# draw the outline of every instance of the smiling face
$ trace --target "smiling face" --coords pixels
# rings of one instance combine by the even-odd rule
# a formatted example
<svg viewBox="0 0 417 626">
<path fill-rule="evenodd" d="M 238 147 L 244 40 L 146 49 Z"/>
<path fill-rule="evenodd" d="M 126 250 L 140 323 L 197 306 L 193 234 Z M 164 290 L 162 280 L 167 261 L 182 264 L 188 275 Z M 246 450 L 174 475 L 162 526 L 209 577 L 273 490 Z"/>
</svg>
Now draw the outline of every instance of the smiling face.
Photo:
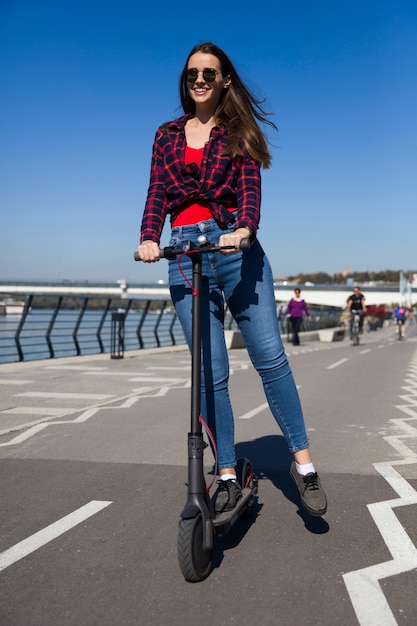
<svg viewBox="0 0 417 626">
<path fill-rule="evenodd" d="M 205 109 L 209 108 L 215 110 L 217 106 L 224 89 L 230 85 L 230 76 L 223 76 L 220 62 L 218 58 L 214 55 L 201 52 L 197 52 L 190 57 L 187 66 L 188 71 L 192 69 L 197 70 L 197 75 L 194 81 L 187 83 L 189 95 L 196 105 L 196 107 L 200 107 Z M 212 69 L 217 72 L 213 81 L 208 81 L 204 78 L 203 73 L 205 69 Z"/>
</svg>

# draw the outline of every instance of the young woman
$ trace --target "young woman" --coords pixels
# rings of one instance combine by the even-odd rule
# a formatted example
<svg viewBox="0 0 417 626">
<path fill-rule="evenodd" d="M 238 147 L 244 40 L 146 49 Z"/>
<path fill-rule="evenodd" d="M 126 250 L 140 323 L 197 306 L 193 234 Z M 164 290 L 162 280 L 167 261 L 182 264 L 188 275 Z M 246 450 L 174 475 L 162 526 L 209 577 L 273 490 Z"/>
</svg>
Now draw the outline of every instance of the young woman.
<svg viewBox="0 0 417 626">
<path fill-rule="evenodd" d="M 271 160 L 267 142 L 258 122 L 270 124 L 261 105 L 242 82 L 228 56 L 217 46 L 210 42 L 196 45 L 188 56 L 180 78 L 180 97 L 184 115 L 158 128 L 153 146 L 149 188 L 142 222 L 139 255 L 144 262 L 154 262 L 160 259 L 159 241 L 165 220 L 169 214 L 171 225 L 171 245 L 179 245 L 183 240 L 196 242 L 201 233 L 212 243 L 235 247 L 223 253 L 203 254 L 203 274 L 210 311 L 203 320 L 202 357 L 202 413 L 214 435 L 217 444 L 219 477 L 215 506 L 217 512 L 233 509 L 241 494 L 241 486 L 236 482 L 234 435 L 234 420 L 228 389 L 229 367 L 224 335 L 224 298 L 242 333 L 252 362 L 261 377 L 270 408 L 285 437 L 294 459 L 290 471 L 300 492 L 302 505 L 313 515 L 323 515 L 327 508 L 327 500 L 311 458 L 301 406 L 292 373 L 283 348 L 278 325 L 270 264 L 256 236 L 260 217 L 261 184 L 260 167 L 269 168 Z M 192 295 L 175 261 L 169 261 L 169 280 L 171 297 L 190 347 Z M 191 260 L 186 257 L 180 265 L 191 281 Z M 253 243 L 249 250 L 239 251 L 240 241 L 249 237 Z"/>
</svg>

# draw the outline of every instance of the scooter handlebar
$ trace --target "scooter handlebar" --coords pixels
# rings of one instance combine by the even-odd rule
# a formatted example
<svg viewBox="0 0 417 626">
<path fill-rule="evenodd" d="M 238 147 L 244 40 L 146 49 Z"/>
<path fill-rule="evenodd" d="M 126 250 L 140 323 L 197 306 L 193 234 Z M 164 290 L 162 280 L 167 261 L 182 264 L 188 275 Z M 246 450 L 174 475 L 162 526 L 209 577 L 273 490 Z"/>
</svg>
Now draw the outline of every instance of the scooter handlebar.
<svg viewBox="0 0 417 626">
<path fill-rule="evenodd" d="M 181 248 L 167 247 L 160 248 L 160 258 L 172 259 L 179 255 L 188 251 L 195 250 L 201 252 L 212 252 L 230 249 L 234 249 L 234 246 L 220 246 L 216 244 L 212 245 L 193 246 L 190 242 L 185 242 Z M 245 238 L 241 240 L 239 250 L 246 250 L 250 248 L 252 244 L 250 238 Z M 134 261 L 141 261 L 138 251 L 134 251 Z"/>
</svg>

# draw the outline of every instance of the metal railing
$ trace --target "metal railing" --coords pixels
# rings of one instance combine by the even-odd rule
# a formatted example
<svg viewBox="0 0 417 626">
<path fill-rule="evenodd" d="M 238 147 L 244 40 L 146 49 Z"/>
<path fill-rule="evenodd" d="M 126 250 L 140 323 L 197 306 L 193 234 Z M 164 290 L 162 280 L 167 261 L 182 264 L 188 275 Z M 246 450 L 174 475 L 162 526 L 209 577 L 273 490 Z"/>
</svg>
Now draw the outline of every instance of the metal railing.
<svg viewBox="0 0 417 626">
<path fill-rule="evenodd" d="M 14 306 L 14 314 L 0 315 L 0 363 L 103 353 L 111 354 L 117 350 L 119 357 L 125 351 L 185 344 L 185 338 L 180 323 L 170 300 L 164 299 L 129 299 L 101 297 L 62 295 L 61 296 L 28 294 L 21 298 L 22 310 L 17 314 Z M 233 318 L 226 311 L 226 328 L 232 328 L 235 324 Z M 115 324 L 122 324 L 123 328 L 115 329 Z M 114 345 L 116 331 L 118 346 Z"/>
<path fill-rule="evenodd" d="M 21 310 L 18 314 L 14 305 L 14 314 L 0 315 L 0 364 L 3 363 L 104 353 L 116 353 L 119 358 L 125 351 L 185 344 L 185 337 L 171 301 L 165 298 L 134 299 L 114 297 L 35 294 L 31 293 L 20 297 L 22 302 Z M 335 326 L 339 325 L 340 311 L 325 309 L 312 310 L 313 320 L 304 322 L 304 331 Z M 230 312 L 225 308 L 225 329 L 236 330 L 237 326 Z M 281 306 L 276 307 L 282 333 L 288 332 Z"/>
<path fill-rule="evenodd" d="M 37 295 L 30 294 L 25 297 L 21 314 L 4 315 L 0 316 L 0 363 L 111 352 L 112 328 L 112 317 L 115 312 L 120 313 L 120 319 L 123 324 L 123 350 L 130 350 L 181 344 L 186 342 L 178 319 L 170 302 L 166 300 L 141 300 L 109 298 Z"/>
</svg>

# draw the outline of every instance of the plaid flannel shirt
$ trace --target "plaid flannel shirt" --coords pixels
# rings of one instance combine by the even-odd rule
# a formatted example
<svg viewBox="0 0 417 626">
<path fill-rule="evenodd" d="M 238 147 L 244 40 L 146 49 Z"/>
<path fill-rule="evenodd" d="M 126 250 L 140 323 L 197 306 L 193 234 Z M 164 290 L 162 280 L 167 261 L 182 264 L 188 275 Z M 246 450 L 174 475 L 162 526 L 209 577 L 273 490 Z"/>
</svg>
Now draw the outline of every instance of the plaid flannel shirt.
<svg viewBox="0 0 417 626">
<path fill-rule="evenodd" d="M 261 185 L 260 164 L 248 154 L 242 143 L 242 152 L 234 158 L 229 154 L 225 155 L 221 154 L 227 143 L 228 137 L 224 124 L 212 128 L 210 139 L 205 146 L 202 161 L 201 170 L 194 162 L 185 166 L 185 149 L 186 145 L 184 128 L 186 121 L 193 116 L 188 114 L 158 128 L 153 145 L 149 188 L 141 228 L 141 241 L 152 240 L 159 243 L 166 216 L 170 215 L 171 223 L 181 211 L 190 201 L 208 206 L 214 218 L 220 226 L 235 222 L 236 228 L 247 227 L 255 234 L 258 228 L 260 215 Z M 237 207 L 237 213 L 232 213 L 227 209 Z"/>
</svg>

